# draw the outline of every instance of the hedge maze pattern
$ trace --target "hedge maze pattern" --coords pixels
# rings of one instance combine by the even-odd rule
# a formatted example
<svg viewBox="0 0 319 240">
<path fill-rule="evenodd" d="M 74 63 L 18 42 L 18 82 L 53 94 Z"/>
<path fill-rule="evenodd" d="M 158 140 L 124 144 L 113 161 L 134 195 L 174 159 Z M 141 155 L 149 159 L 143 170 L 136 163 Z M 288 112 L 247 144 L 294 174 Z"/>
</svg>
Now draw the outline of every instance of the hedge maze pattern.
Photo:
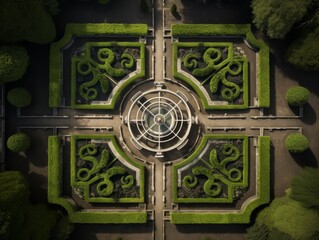
<svg viewBox="0 0 319 240">
<path fill-rule="evenodd" d="M 242 194 L 248 186 L 248 158 L 247 154 L 248 150 L 248 138 L 245 136 L 225 136 L 224 138 L 221 136 L 211 136 L 200 153 L 193 159 L 188 159 L 183 163 L 177 165 L 175 169 L 178 183 L 175 190 L 176 194 L 175 202 L 193 202 L 228 203 L 232 202 Z"/>
<path fill-rule="evenodd" d="M 110 138 L 107 137 L 95 139 L 94 136 L 72 135 L 71 151 L 71 184 L 75 193 L 81 198 L 88 202 L 142 202 L 140 197 L 143 191 L 141 188 L 140 182 L 141 172 L 135 167 L 124 159 L 119 159 L 120 155 L 112 152 L 113 147 L 110 147 Z"/>
</svg>

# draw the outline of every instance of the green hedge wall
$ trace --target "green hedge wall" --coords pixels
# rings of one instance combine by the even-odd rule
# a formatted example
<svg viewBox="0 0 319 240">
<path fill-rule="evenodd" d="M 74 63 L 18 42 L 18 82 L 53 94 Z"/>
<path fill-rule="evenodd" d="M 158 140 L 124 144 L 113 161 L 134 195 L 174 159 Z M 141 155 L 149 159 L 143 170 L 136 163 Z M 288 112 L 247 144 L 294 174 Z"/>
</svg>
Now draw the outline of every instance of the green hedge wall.
<svg viewBox="0 0 319 240">
<path fill-rule="evenodd" d="M 70 216 L 70 221 L 76 223 L 89 223 L 110 224 L 119 224 L 142 223 L 146 223 L 147 221 L 147 214 L 145 211 L 137 212 L 129 212 L 126 211 L 122 212 L 104 212 L 106 213 L 100 212 L 78 212 Z"/>
<path fill-rule="evenodd" d="M 146 24 L 124 24 L 90 23 L 88 24 L 67 24 L 66 27 L 65 33 L 62 39 L 57 42 L 51 44 L 50 55 L 49 93 L 49 106 L 53 108 L 55 107 L 59 107 L 61 103 L 62 93 L 62 49 L 66 46 L 71 42 L 74 35 L 81 36 L 85 36 L 89 35 L 93 36 L 100 35 L 137 36 L 147 36 L 148 28 Z"/>
</svg>

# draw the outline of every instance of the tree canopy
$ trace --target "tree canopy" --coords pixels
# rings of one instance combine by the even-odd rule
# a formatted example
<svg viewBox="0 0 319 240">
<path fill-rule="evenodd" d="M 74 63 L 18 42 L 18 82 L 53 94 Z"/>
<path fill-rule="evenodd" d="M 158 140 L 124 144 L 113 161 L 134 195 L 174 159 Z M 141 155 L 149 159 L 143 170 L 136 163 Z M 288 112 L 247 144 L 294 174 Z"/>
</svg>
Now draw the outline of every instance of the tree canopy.
<svg viewBox="0 0 319 240">
<path fill-rule="evenodd" d="M 1 0 L 0 17 L 0 42 L 14 42 L 24 40 L 40 44 L 45 44 L 49 43 L 54 40 L 56 35 L 56 31 L 55 26 L 51 17 L 44 7 L 42 0 L 14 0 L 16 1 L 8 0 Z"/>
<path fill-rule="evenodd" d="M 15 81 L 21 79 L 23 75 L 24 75 L 28 65 L 29 61 L 29 57 L 27 52 L 23 47 L 17 46 L 1 46 L 0 49 L 0 83 L 10 82 Z"/>
<path fill-rule="evenodd" d="M 311 3 L 311 0 L 257 0 L 253 0 L 251 5 L 253 10 L 253 22 L 259 30 L 265 31 L 270 38 L 279 39 L 283 39 L 295 24 L 302 20 L 306 13 Z"/>
<path fill-rule="evenodd" d="M 319 36 L 319 26 L 314 30 L 308 30 L 305 34 L 301 36 L 292 43 L 289 47 L 287 51 L 286 56 L 287 61 L 293 65 L 297 68 L 307 71 L 319 71 L 319 46 L 318 42 Z"/>
</svg>

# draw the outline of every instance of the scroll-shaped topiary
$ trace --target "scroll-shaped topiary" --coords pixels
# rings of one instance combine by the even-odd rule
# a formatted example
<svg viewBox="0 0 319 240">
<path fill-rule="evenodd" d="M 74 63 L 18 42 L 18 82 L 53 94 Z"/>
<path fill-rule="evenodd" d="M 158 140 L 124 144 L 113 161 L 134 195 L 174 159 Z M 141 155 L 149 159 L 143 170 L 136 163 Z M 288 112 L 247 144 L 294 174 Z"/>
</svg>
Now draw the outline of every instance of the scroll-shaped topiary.
<svg viewBox="0 0 319 240">
<path fill-rule="evenodd" d="M 12 82 L 21 79 L 25 72 L 28 65 L 29 59 L 29 57 L 27 52 L 24 47 L 16 46 L 1 46 L 0 49 L 0 83 Z"/>
<path fill-rule="evenodd" d="M 288 135 L 285 140 L 285 145 L 289 152 L 294 153 L 302 153 L 306 151 L 309 147 L 309 142 L 308 138 L 304 135 L 299 133 L 294 133 L 289 135 Z"/>
<path fill-rule="evenodd" d="M 7 142 L 7 146 L 11 151 L 16 152 L 23 152 L 27 150 L 31 145 L 31 141 L 28 135 L 24 133 L 15 133 L 8 138 Z"/>
<path fill-rule="evenodd" d="M 7 95 L 7 99 L 13 106 L 18 107 L 26 107 L 30 105 L 32 100 L 32 98 L 31 93 L 27 90 L 23 88 L 14 88 L 10 90 Z"/>
<path fill-rule="evenodd" d="M 294 106 L 299 107 L 307 103 L 308 99 L 310 95 L 310 91 L 307 89 L 303 87 L 299 86 L 293 86 L 295 87 L 291 87 L 287 92 L 285 97 L 287 102 L 290 106 Z"/>
</svg>

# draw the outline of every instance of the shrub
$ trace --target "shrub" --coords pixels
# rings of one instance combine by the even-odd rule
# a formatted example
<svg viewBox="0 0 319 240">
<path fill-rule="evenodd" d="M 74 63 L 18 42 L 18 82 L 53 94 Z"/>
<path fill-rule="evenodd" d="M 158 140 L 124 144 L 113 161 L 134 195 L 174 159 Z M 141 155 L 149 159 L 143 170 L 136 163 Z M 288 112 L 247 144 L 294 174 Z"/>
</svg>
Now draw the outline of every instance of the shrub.
<svg viewBox="0 0 319 240">
<path fill-rule="evenodd" d="M 16 152 L 22 152 L 26 150 L 30 147 L 31 143 L 31 141 L 28 135 L 24 133 L 17 133 L 10 136 L 7 141 L 7 146 L 11 151 Z"/>
<path fill-rule="evenodd" d="M 299 86 L 293 86 L 295 87 L 291 87 L 287 92 L 285 97 L 287 102 L 290 106 L 295 106 L 299 107 L 307 103 L 308 99 L 310 95 L 310 91 L 307 89 L 303 87 Z"/>
<path fill-rule="evenodd" d="M 291 184 L 291 192 L 290 197 L 295 200 L 301 202 L 304 207 L 309 208 L 313 208 L 319 210 L 319 169 L 311 168 L 305 168 L 301 173 L 300 175 L 293 178 Z"/>
<path fill-rule="evenodd" d="M 98 3 L 104 5 L 106 5 L 110 3 L 112 1 L 110 0 L 98 0 Z"/>
<path fill-rule="evenodd" d="M 46 10 L 50 15 L 54 16 L 58 14 L 60 10 L 59 7 L 59 0 L 42 0 L 43 4 L 43 5 Z"/>
<path fill-rule="evenodd" d="M 256 223 L 254 225 L 247 229 L 247 233 L 245 237 L 246 240 L 268 240 L 269 229 L 263 224 L 260 225 Z"/>
<path fill-rule="evenodd" d="M 18 46 L 3 46 L 1 47 L 0 48 L 0 83 L 11 82 L 21 79 L 24 74 L 25 74 L 27 66 L 28 66 L 29 58 L 27 51 L 22 47 Z"/>
<path fill-rule="evenodd" d="M 293 133 L 293 134 L 288 135 L 285 140 L 285 145 L 289 152 L 294 153 L 302 153 L 306 151 L 309 147 L 309 142 L 306 136 L 302 134 L 297 133 Z"/>
<path fill-rule="evenodd" d="M 20 107 L 25 107 L 30 105 L 32 100 L 32 97 L 29 91 L 23 88 L 14 88 L 9 91 L 7 95 L 7 99 L 13 106 Z"/>
<path fill-rule="evenodd" d="M 69 239 L 69 235 L 73 232 L 74 228 L 74 224 L 71 224 L 68 217 L 63 216 L 57 223 L 54 229 L 52 230 L 51 235 L 52 240 L 65 240 Z"/>
</svg>

